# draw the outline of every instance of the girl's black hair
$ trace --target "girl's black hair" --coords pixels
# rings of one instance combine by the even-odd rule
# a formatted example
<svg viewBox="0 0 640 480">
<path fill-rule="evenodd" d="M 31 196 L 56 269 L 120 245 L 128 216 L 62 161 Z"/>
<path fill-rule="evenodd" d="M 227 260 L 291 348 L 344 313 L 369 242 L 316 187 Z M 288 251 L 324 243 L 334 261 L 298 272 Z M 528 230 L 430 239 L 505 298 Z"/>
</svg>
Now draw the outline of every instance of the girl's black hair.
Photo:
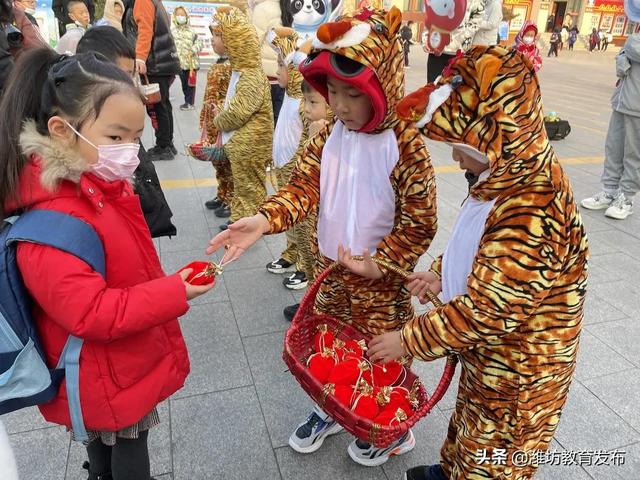
<svg viewBox="0 0 640 480">
<path fill-rule="evenodd" d="M 122 33 L 114 27 L 110 26 L 99 26 L 88 29 L 79 42 L 76 51 L 77 54 L 93 52 L 101 54 L 115 64 L 119 58 L 126 58 L 135 60 L 136 56 L 135 51 L 133 47 Z"/>
<path fill-rule="evenodd" d="M 118 93 L 129 93 L 142 99 L 140 92 L 134 85 L 132 79 L 100 54 L 88 53 L 72 56 L 59 55 L 47 47 L 29 50 L 21 55 L 9 78 L 0 106 L 0 159 L 0 218 L 4 218 L 6 201 L 15 193 L 20 173 L 28 160 L 21 152 L 20 143 L 20 135 L 25 122 L 34 120 L 38 133 L 49 136 L 48 123 L 54 115 L 63 115 L 78 131 L 87 120 L 98 117 L 105 102 L 111 96 Z"/>
<path fill-rule="evenodd" d="M 281 18 L 281 22 L 284 27 L 291 27 L 293 23 L 293 16 L 290 10 L 290 4 L 291 0 L 280 0 Z"/>
</svg>

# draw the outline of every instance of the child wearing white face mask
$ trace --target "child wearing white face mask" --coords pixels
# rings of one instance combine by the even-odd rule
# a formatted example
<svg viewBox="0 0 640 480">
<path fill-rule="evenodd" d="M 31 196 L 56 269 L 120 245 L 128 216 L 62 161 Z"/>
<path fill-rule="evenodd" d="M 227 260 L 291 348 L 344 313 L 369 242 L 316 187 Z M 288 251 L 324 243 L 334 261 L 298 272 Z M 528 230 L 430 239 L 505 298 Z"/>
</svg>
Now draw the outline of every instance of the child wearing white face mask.
<svg viewBox="0 0 640 480">
<path fill-rule="evenodd" d="M 79 415 L 71 417 L 66 388 L 61 388 L 52 400 L 38 407 L 46 420 L 72 429 L 74 438 L 85 441 L 90 461 L 90 479 L 106 478 L 150 480 L 147 431 L 159 422 L 156 406 L 182 387 L 189 371 L 188 355 L 177 318 L 188 311 L 187 301 L 209 290 L 210 286 L 196 287 L 185 282 L 191 270 L 168 276 L 163 272 L 140 207 L 129 181 L 138 162 L 137 154 L 145 116 L 143 102 L 129 75 L 90 52 L 66 58 L 46 48 L 30 50 L 12 73 L 0 107 L 7 114 L 0 119 L 0 218 L 4 218 L 28 211 L 52 211 L 67 218 L 66 223 L 81 220 L 95 232 L 104 253 L 104 274 L 76 256 L 56 248 L 29 242 L 18 242 L 16 261 L 29 296 L 33 299 L 32 315 L 48 366 L 54 369 L 70 335 L 83 340 L 79 357 Z M 65 222 L 50 226 L 63 236 Z"/>
<path fill-rule="evenodd" d="M 536 24 L 527 20 L 523 25 L 515 40 L 515 48 L 520 52 L 527 56 L 531 62 L 536 72 L 542 67 L 542 57 L 536 43 L 538 39 L 538 30 Z"/>
<path fill-rule="evenodd" d="M 196 89 L 194 76 L 200 66 L 198 56 L 203 46 L 202 42 L 190 25 L 189 15 L 184 7 L 180 6 L 173 11 L 171 31 L 176 46 L 181 68 L 180 76 L 185 102 L 180 108 L 182 110 L 194 110 L 195 93 Z M 192 79 L 190 82 L 190 75 Z"/>
</svg>

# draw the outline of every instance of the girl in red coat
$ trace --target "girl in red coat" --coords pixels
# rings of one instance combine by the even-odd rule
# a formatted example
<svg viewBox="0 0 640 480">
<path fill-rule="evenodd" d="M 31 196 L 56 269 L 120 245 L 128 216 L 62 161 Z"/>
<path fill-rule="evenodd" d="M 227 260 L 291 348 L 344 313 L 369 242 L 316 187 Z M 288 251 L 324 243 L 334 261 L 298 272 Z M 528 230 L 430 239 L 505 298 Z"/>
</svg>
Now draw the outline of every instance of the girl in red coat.
<svg viewBox="0 0 640 480">
<path fill-rule="evenodd" d="M 163 273 L 137 198 L 128 180 L 138 164 L 138 141 L 143 129 L 145 112 L 141 97 L 129 75 L 91 53 L 71 57 L 61 56 L 48 49 L 37 49 L 25 54 L 13 72 L 0 107 L 4 113 L 0 121 L 0 218 L 32 209 L 49 209 L 76 217 L 92 226 L 103 244 L 106 264 L 105 278 L 80 259 L 51 247 L 27 243 L 18 244 L 17 261 L 27 290 L 34 301 L 33 314 L 49 367 L 55 367 L 69 334 L 85 340 L 80 355 L 80 400 L 84 424 L 88 434 L 87 450 L 90 462 L 90 479 L 150 479 L 147 431 L 159 421 L 155 406 L 182 387 L 189 371 L 189 359 L 177 318 L 188 311 L 187 301 L 207 291 L 211 287 L 194 287 L 185 282 L 189 272 L 167 276 Z M 47 421 L 71 427 L 67 396 L 63 382 L 55 399 L 39 408 Z"/>
</svg>

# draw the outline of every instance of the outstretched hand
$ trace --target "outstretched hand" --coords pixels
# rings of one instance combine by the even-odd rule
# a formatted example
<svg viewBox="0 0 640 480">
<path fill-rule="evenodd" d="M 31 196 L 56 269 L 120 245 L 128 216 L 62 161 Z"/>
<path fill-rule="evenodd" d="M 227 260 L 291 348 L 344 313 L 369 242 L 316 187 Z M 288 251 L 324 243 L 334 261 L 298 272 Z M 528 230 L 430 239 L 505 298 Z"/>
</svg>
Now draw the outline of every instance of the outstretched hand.
<svg viewBox="0 0 640 480">
<path fill-rule="evenodd" d="M 400 331 L 394 331 L 374 337 L 369 343 L 368 348 L 368 356 L 371 362 L 376 363 L 386 364 L 394 360 L 398 360 L 407 354 L 403 345 Z"/>
<path fill-rule="evenodd" d="M 343 246 L 339 244 L 338 251 L 338 262 L 352 272 L 363 277 L 374 280 L 381 279 L 383 275 L 379 268 L 373 261 L 367 249 L 364 250 L 363 255 L 363 260 L 361 261 L 353 259 L 350 248 L 345 250 Z"/>
<path fill-rule="evenodd" d="M 210 240 L 209 245 L 205 252 L 208 256 L 223 247 L 227 250 L 224 258 L 225 264 L 238 258 L 259 239 L 261 238 L 263 234 L 269 231 L 269 223 L 265 216 L 261 214 L 257 214 L 251 217 L 246 217 L 236 221 L 229 225 L 227 229 Z"/>
</svg>

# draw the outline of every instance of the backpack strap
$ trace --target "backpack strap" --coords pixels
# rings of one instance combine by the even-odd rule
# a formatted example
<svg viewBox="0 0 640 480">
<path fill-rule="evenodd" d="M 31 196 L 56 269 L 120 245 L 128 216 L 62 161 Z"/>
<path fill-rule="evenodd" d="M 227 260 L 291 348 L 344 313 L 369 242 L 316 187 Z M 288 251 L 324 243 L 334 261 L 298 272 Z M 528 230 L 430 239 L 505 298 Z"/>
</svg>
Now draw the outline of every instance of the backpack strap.
<svg viewBox="0 0 640 480">
<path fill-rule="evenodd" d="M 102 242 L 93 227 L 87 223 L 70 215 L 50 210 L 31 210 L 20 216 L 6 219 L 12 226 L 6 239 L 7 245 L 19 242 L 29 242 L 49 246 L 73 255 L 82 260 L 90 266 L 104 278 L 106 274 L 105 257 Z M 65 381 L 70 417 L 75 438 L 79 441 L 89 441 L 83 419 L 79 390 L 79 360 L 83 343 L 83 339 L 70 335 L 65 344 L 56 369 L 65 369 Z"/>
</svg>

